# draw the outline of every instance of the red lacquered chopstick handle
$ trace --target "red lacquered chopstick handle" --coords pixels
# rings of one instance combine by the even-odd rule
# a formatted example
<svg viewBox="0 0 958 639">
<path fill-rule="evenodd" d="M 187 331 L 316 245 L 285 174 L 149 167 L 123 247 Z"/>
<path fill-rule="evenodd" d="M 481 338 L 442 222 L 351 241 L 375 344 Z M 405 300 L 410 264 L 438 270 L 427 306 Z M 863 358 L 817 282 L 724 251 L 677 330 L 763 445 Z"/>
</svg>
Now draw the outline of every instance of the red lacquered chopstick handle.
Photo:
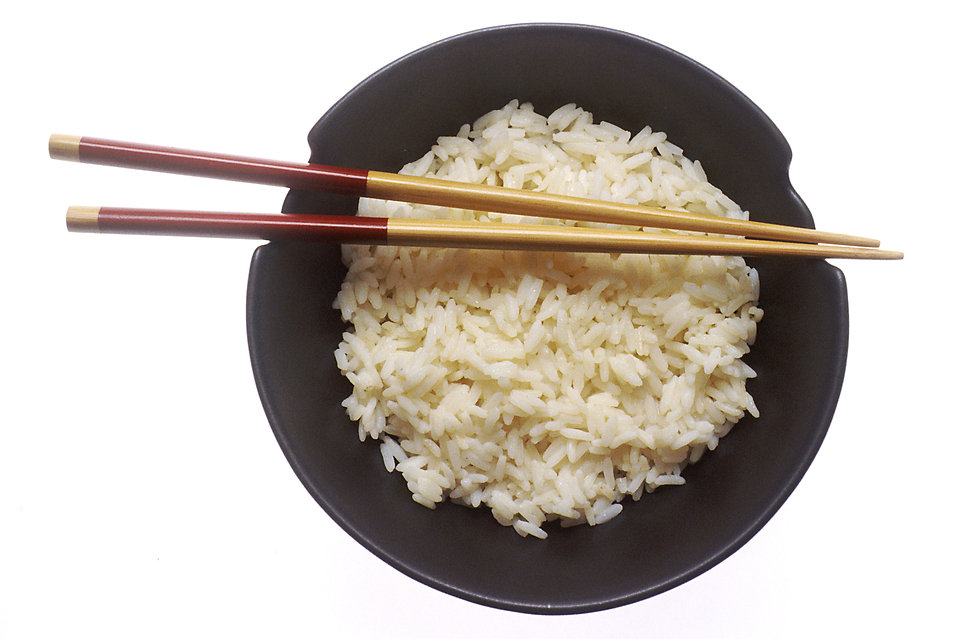
<svg viewBox="0 0 958 639">
<path fill-rule="evenodd" d="M 98 138 L 56 135 L 51 137 L 49 149 L 52 157 L 89 163 L 255 183 L 361 196 L 365 194 L 368 171 L 314 164 L 301 164 L 217 154 L 167 147 L 128 143 Z"/>
<path fill-rule="evenodd" d="M 300 240 L 368 244 L 385 244 L 387 239 L 387 218 L 326 215 L 290 215 L 168 210 L 104 207 L 70 207 L 67 216 L 68 230 L 153 235 L 172 235 L 222 237 L 275 240 Z"/>
</svg>

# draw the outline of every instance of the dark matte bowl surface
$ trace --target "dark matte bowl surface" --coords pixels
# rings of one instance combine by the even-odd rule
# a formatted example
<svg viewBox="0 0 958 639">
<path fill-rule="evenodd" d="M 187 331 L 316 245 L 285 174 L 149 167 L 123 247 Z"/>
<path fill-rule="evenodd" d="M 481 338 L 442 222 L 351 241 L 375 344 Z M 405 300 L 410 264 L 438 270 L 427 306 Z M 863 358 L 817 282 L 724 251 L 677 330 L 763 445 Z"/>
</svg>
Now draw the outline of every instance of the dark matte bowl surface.
<svg viewBox="0 0 958 639">
<path fill-rule="evenodd" d="M 763 416 L 743 419 L 716 450 L 685 471 L 686 486 L 663 488 L 627 506 L 615 520 L 597 527 L 551 528 L 548 540 L 524 538 L 495 522 L 487 510 L 473 510 L 446 502 L 433 512 L 412 502 L 401 475 L 386 473 L 376 443 L 361 444 L 340 403 L 350 392 L 332 357 L 345 326 L 331 304 L 345 273 L 338 246 L 271 242 L 253 255 L 248 292 L 248 333 L 253 369 L 268 419 L 292 467 L 314 498 L 350 535 L 388 563 L 417 580 L 451 594 L 489 606 L 534 613 L 588 612 L 640 600 L 678 585 L 719 563 L 752 537 L 779 508 L 803 476 L 823 440 L 838 399 L 845 366 L 848 331 L 847 298 L 843 274 L 825 261 L 786 259 L 749 260 L 760 271 L 762 319 L 753 351 L 746 360 L 759 374 L 749 385 Z M 541 114 L 573 101 L 596 116 L 635 132 L 647 124 L 664 132 L 692 158 L 701 160 L 711 180 L 759 220 L 811 227 L 813 218 L 787 180 L 790 150 L 774 124 L 739 91 L 698 63 L 653 42 L 607 29 L 568 25 L 518 25 L 471 32 L 433 44 L 394 62 L 360 84 L 322 117 L 309 134 L 312 162 L 393 171 L 424 154 L 439 135 L 454 135 L 461 125 L 515 98 L 532 102 Z M 284 205 L 284 212 L 355 212 L 356 199 L 291 190 Z"/>
</svg>

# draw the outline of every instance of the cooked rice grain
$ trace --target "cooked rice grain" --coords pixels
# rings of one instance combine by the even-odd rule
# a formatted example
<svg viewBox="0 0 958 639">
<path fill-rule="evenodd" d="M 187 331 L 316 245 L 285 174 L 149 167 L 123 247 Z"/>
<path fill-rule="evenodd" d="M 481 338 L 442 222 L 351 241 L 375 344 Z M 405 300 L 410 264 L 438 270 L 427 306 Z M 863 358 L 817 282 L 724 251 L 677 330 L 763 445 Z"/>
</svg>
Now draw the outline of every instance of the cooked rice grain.
<svg viewBox="0 0 958 639">
<path fill-rule="evenodd" d="M 543 523 L 560 518 L 562 525 L 602 524 L 622 512 L 621 499 L 666 485 L 683 484 L 682 469 L 713 448 L 746 413 L 759 416 L 745 383 L 756 373 L 740 360 L 754 340 L 759 319 L 757 273 L 737 257 L 608 255 L 352 246 L 342 248 L 348 272 L 335 304 L 350 327 L 334 357 L 354 388 L 343 404 L 350 418 L 358 422 L 359 436 L 380 439 L 385 469 L 402 473 L 414 500 L 430 508 L 446 499 L 473 507 L 488 506 L 496 520 L 524 536 L 546 537 Z M 406 174 L 667 207 L 745 220 L 748 214 L 707 181 L 703 167 L 649 126 L 634 135 L 569 103 L 545 118 L 528 105 L 514 101 L 461 128 L 456 136 L 442 136 L 428 153 L 402 170 Z M 536 222 L 516 216 L 363 199 L 358 214 L 369 216 Z M 548 219 L 541 224 L 597 225 Z"/>
</svg>

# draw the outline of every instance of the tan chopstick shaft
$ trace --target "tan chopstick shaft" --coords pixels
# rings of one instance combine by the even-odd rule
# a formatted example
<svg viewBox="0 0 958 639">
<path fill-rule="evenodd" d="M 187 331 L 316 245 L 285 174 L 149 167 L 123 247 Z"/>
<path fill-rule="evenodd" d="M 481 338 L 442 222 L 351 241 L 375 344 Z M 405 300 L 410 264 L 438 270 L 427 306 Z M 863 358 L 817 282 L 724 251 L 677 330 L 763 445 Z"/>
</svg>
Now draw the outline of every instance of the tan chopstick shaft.
<svg viewBox="0 0 958 639">
<path fill-rule="evenodd" d="M 436 179 L 369 171 L 367 176 L 366 193 L 370 197 L 465 209 L 636 226 L 705 232 L 787 241 L 877 247 L 881 243 L 874 239 L 796 227 L 731 219 L 632 205 L 483 185 L 468 184 Z"/>
<path fill-rule="evenodd" d="M 783 256 L 817 258 L 874 259 L 891 260 L 904 258 L 901 252 L 859 247 L 831 246 L 789 242 L 712 237 L 547 225 L 421 220 L 388 218 L 386 235 L 387 243 L 394 245 L 488 249 L 558 251 L 692 255 L 747 256 Z"/>
</svg>

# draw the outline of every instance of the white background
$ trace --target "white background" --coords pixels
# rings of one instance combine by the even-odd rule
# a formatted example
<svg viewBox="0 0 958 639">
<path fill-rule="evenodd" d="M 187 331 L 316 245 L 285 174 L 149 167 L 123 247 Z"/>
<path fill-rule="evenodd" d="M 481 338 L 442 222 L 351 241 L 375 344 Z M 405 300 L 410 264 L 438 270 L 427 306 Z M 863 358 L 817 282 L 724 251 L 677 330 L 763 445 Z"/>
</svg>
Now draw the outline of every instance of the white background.
<svg viewBox="0 0 958 639">
<path fill-rule="evenodd" d="M 639 637 L 941 636 L 953 632 L 956 556 L 954 461 L 956 435 L 953 255 L 956 226 L 955 23 L 944 3 L 787 3 L 435 3 L 393 4 L 273 2 L 255 4 L 168 1 L 159 4 L 37 2 L 5 16 L 2 28 L 3 226 L 0 376 L 0 637 L 316 636 L 488 637 L 573 635 Z M 439 593 L 404 576 L 367 552 L 336 526 L 300 486 L 275 443 L 256 394 L 246 348 L 244 310 L 247 270 L 255 242 L 73 235 L 64 231 L 63 212 L 73 203 L 278 212 L 285 192 L 278 189 L 56 162 L 47 159 L 46 138 L 56 131 L 300 161 L 308 159 L 305 133 L 352 86 L 394 58 L 444 37 L 483 26 L 529 21 L 583 22 L 618 28 L 656 40 L 703 63 L 740 88 L 775 120 L 793 147 L 793 182 L 823 228 L 875 236 L 907 254 L 903 263 L 839 263 L 847 275 L 851 310 L 851 349 L 843 394 L 827 440 L 805 479 L 774 519 L 744 548 L 705 575 L 653 599 L 601 613 L 555 618 L 492 610 Z"/>
</svg>

